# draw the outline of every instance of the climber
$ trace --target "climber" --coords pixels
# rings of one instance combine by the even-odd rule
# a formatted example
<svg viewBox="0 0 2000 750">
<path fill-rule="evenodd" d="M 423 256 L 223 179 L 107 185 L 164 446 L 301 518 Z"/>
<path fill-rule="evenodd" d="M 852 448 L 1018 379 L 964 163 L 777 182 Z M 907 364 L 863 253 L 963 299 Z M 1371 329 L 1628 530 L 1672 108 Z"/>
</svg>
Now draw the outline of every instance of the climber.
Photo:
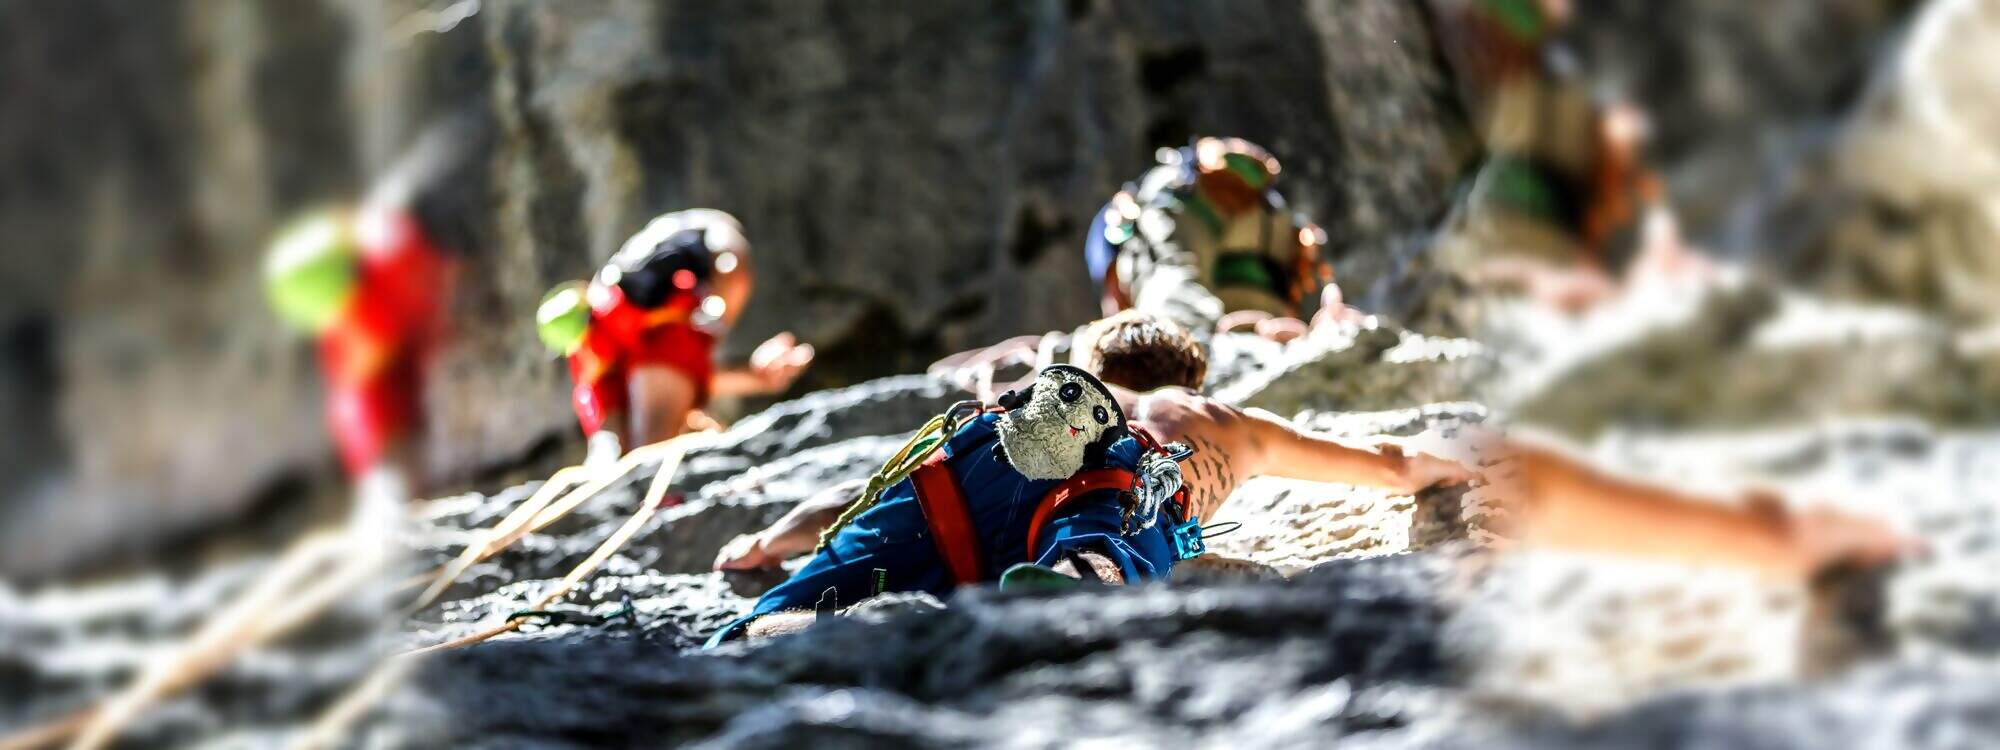
<svg viewBox="0 0 2000 750">
<path fill-rule="evenodd" d="M 394 533 L 422 478 L 418 450 L 425 418 L 424 392 L 428 361 L 439 342 L 452 278 L 450 249 L 467 243 L 465 206 L 454 204 L 462 170 L 481 168 L 487 132 L 480 117 L 449 118 L 435 125 L 379 180 L 358 209 L 325 211 L 302 218 L 279 235 L 266 260 L 265 280 L 270 301 L 282 320 L 317 336 L 325 384 L 327 417 L 342 463 L 356 488 L 347 517 L 337 529 L 312 531 L 280 553 L 264 572 L 177 643 L 159 649 L 139 674 L 64 730 L 79 750 L 109 746 L 129 724 L 168 694 L 196 685 L 249 649 L 313 620 L 320 612 L 376 581 L 395 558 Z"/>
<path fill-rule="evenodd" d="M 1237 409 L 1197 394 L 1208 364 L 1202 350 L 1185 329 L 1161 317 L 1130 309 L 1085 327 L 1075 364 L 1106 382 L 1120 409 L 1132 415 L 1134 423 L 1159 439 L 1192 447 L 1195 451 L 1182 466 L 1193 518 L 1205 524 L 1240 483 L 1256 475 L 1373 486 L 1410 494 L 1431 485 L 1460 483 L 1471 477 L 1470 469 L 1424 453 L 1407 454 L 1391 440 L 1365 447 L 1303 432 L 1266 411 Z M 764 532 L 737 537 L 724 547 L 715 564 L 719 570 L 770 567 L 811 547 L 811 541 L 853 496 L 853 485 L 839 485 L 811 498 Z M 1105 570 L 1107 579 L 1118 575 Z"/>
<path fill-rule="evenodd" d="M 1355 322 L 1366 316 L 1347 302 L 1321 254 L 1326 234 L 1302 215 L 1291 213 L 1274 186 L 1280 167 L 1277 160 L 1259 146 L 1237 138 L 1204 137 L 1183 149 L 1160 149 L 1156 166 L 1118 192 L 1095 216 L 1084 240 L 1085 267 L 1102 293 L 1100 303 L 1106 316 L 1125 309 L 1144 309 L 1180 322 L 1205 346 L 1214 333 L 1245 330 L 1283 344 L 1330 323 Z M 1018 383 L 993 383 L 994 371 L 1021 363 L 1037 370 L 1055 361 L 1055 353 L 1074 338 L 1074 333 L 1052 332 L 1036 336 L 1023 336 L 948 356 L 929 366 L 928 371 L 986 399 Z"/>
<path fill-rule="evenodd" d="M 780 332 L 756 348 L 746 368 L 716 371 L 712 351 L 743 311 L 752 287 L 749 246 L 735 217 L 713 209 L 694 209 L 661 215 L 629 239 L 590 282 L 561 285 L 547 295 L 536 313 L 541 341 L 568 358 L 572 379 L 572 404 L 589 443 L 586 466 L 598 466 L 617 458 L 629 447 L 667 440 L 703 418 L 698 412 L 712 396 L 769 394 L 786 390 L 812 360 L 815 350 Z"/>
<path fill-rule="evenodd" d="M 1447 263 L 1467 270 L 1474 282 L 1520 288 L 1549 307 L 1576 312 L 1617 295 L 1624 287 L 1647 278 L 1709 272 L 1709 264 L 1682 241 L 1659 176 L 1646 166 L 1643 154 L 1649 129 L 1645 115 L 1629 102 L 1596 102 L 1575 74 L 1576 62 L 1557 37 L 1573 13 L 1567 0 L 1429 0 L 1440 46 L 1487 154 L 1441 244 Z"/>
<path fill-rule="evenodd" d="M 439 335 L 450 276 L 446 257 L 412 212 L 373 201 L 353 212 L 329 211 L 302 218 L 279 237 L 267 262 L 267 282 L 273 306 L 287 322 L 317 335 L 327 397 L 326 416 L 343 463 L 364 505 L 396 504 L 413 496 L 417 465 L 415 450 L 424 416 L 423 396 L 426 361 Z"/>
<path fill-rule="evenodd" d="M 1160 445 L 1130 426 L 1111 389 L 1081 369 L 1056 364 L 1040 372 L 1030 387 L 1004 396 L 995 411 L 965 402 L 923 428 L 828 530 L 815 557 L 787 581 L 763 595 L 750 613 L 714 634 L 711 645 L 743 635 L 764 636 L 797 630 L 822 612 L 836 611 L 880 593 L 915 591 L 943 595 L 962 585 L 994 581 L 1021 564 L 1033 563 L 1108 581 L 1158 580 L 1199 548 L 1199 522 L 1190 514 L 1176 461 L 1186 454 L 1180 445 Z"/>
<path fill-rule="evenodd" d="M 1907 550 L 1909 542 L 1883 524 L 1818 507 L 1789 510 L 1766 492 L 1753 493 L 1740 502 L 1696 497 L 1603 473 L 1550 448 L 1519 440 L 1485 440 L 1488 455 L 1506 458 L 1499 469 L 1479 471 L 1479 478 L 1504 484 L 1499 496 L 1514 525 L 1501 531 L 1528 544 L 1734 565 L 1786 577 L 1804 577 L 1845 563 L 1877 564 Z M 1265 411 L 1237 409 L 1196 394 L 1207 364 L 1192 337 L 1171 322 L 1129 310 L 1086 327 L 1078 364 L 1103 378 L 1136 425 L 1158 438 L 1191 445 L 1197 452 L 1182 466 L 1192 512 L 1204 524 L 1243 481 L 1258 475 L 1387 487 L 1404 493 L 1474 478 L 1472 469 L 1385 440 L 1370 448 L 1353 447 L 1299 430 Z M 715 564 L 718 569 L 774 568 L 787 557 L 810 549 L 812 539 L 854 496 L 853 485 L 840 485 L 814 497 L 761 533 L 741 536 L 724 547 Z"/>
<path fill-rule="evenodd" d="M 1275 321 L 1259 327 L 1278 336 L 1296 335 L 1307 303 L 1317 299 L 1321 286 L 1332 281 L 1330 268 L 1319 255 L 1327 237 L 1301 214 L 1293 214 L 1274 185 L 1281 168 L 1277 160 L 1262 148 L 1239 138 L 1203 137 L 1184 149 L 1160 149 L 1156 166 L 1118 192 L 1094 217 L 1084 245 L 1085 264 L 1094 282 L 1102 289 L 1101 304 L 1106 316 L 1126 308 L 1147 309 L 1180 322 L 1205 341 L 1226 313 L 1254 313 Z"/>
</svg>

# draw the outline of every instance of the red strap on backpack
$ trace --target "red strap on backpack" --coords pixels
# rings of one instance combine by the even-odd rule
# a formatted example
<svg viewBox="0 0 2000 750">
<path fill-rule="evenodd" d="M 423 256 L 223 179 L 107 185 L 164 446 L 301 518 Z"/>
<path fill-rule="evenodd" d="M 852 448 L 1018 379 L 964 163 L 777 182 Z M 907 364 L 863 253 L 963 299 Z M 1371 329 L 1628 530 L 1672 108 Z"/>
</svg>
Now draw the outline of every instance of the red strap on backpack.
<svg viewBox="0 0 2000 750">
<path fill-rule="evenodd" d="M 940 449 L 911 474 L 913 488 L 937 550 L 958 585 L 971 585 L 981 581 L 979 544 L 968 514 L 964 497 L 956 479 L 945 465 L 945 452 Z"/>
<path fill-rule="evenodd" d="M 1124 469 L 1107 468 L 1081 472 L 1069 478 L 1045 494 L 1032 518 L 1026 553 L 1028 561 L 1033 562 L 1043 528 L 1052 520 L 1056 510 L 1072 499 L 1105 489 L 1130 490 L 1133 480 L 1133 472 Z"/>
</svg>

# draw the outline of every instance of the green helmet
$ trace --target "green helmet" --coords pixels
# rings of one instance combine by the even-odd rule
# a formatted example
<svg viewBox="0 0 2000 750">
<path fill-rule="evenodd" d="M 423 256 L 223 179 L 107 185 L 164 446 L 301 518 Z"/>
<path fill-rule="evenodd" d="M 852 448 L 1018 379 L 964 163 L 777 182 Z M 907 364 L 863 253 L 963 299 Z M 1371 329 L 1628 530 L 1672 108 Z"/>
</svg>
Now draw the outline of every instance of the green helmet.
<svg viewBox="0 0 2000 750">
<path fill-rule="evenodd" d="M 355 286 L 357 249 L 347 221 L 341 214 L 329 211 L 301 219 L 279 235 L 266 260 L 265 278 L 269 299 L 280 317 L 303 330 L 317 333 L 330 325 L 346 306 Z"/>
<path fill-rule="evenodd" d="M 539 306 L 536 315 L 538 334 L 542 343 L 554 352 L 565 355 L 572 354 L 581 343 L 590 321 L 589 306 L 586 297 L 586 286 L 581 282 L 571 282 L 557 287 L 546 294 Z"/>
</svg>

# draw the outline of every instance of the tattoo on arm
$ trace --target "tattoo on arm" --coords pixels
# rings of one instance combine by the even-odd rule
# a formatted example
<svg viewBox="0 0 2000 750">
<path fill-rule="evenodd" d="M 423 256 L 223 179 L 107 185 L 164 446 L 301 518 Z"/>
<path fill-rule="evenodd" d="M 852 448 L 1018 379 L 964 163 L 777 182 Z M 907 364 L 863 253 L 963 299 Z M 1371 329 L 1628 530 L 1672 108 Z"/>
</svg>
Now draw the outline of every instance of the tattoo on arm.
<svg viewBox="0 0 2000 750">
<path fill-rule="evenodd" d="M 1229 468 L 1230 454 L 1215 442 L 1201 437 L 1193 437 L 1192 441 L 1197 452 L 1188 462 L 1189 475 L 1194 481 L 1190 483 L 1193 510 L 1197 516 L 1206 516 L 1221 504 L 1229 491 L 1233 489 L 1228 481 L 1232 474 Z"/>
</svg>

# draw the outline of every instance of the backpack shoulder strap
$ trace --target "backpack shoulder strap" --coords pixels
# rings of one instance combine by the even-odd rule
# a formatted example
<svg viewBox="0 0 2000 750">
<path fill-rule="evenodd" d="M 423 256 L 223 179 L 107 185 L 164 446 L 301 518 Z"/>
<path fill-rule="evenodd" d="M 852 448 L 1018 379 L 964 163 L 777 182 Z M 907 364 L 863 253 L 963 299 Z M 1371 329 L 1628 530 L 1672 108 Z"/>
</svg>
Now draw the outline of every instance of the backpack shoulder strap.
<svg viewBox="0 0 2000 750">
<path fill-rule="evenodd" d="M 970 519 L 963 493 L 956 478 L 945 464 L 946 454 L 941 451 L 934 453 L 910 475 L 915 495 L 938 552 L 958 585 L 969 585 L 981 581 L 979 542 Z"/>
<path fill-rule="evenodd" d="M 1054 517 L 1056 511 L 1073 499 L 1098 491 L 1108 489 L 1127 490 L 1132 486 L 1133 473 L 1127 469 L 1117 468 L 1105 468 L 1080 472 L 1059 484 L 1043 496 L 1033 515 L 1029 529 L 1026 556 L 1027 561 L 1033 562 L 1043 530 Z"/>
</svg>

